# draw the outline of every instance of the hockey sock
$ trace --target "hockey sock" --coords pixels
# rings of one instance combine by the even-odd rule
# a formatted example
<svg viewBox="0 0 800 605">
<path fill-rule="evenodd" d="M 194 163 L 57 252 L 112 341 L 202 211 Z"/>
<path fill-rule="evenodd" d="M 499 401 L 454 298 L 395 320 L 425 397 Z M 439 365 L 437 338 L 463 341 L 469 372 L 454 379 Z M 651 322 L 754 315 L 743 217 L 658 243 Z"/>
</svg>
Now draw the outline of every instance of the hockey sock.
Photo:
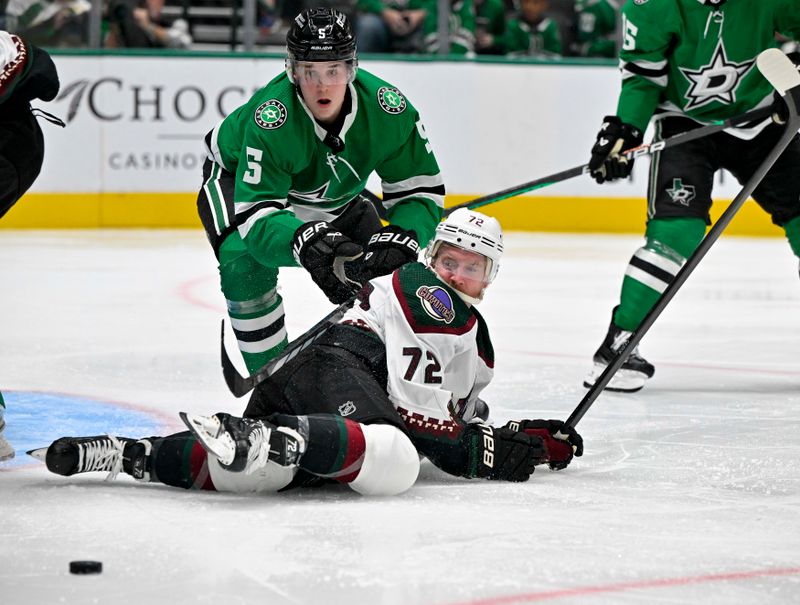
<svg viewBox="0 0 800 605">
<path fill-rule="evenodd" d="M 800 257 L 800 216 L 798 216 L 785 223 L 783 227 L 792 250 L 797 257 Z"/>
<path fill-rule="evenodd" d="M 208 472 L 208 458 L 206 452 L 190 432 L 186 431 L 161 438 L 153 438 L 150 459 L 150 480 L 177 487 L 189 489 L 216 490 Z"/>
<path fill-rule="evenodd" d="M 277 355 L 288 343 L 287 333 L 284 324 L 284 311 L 281 297 L 277 290 L 277 269 L 260 265 L 252 256 L 238 249 L 233 245 L 241 242 L 234 241 L 227 246 L 232 237 L 227 239 L 220 252 L 221 285 L 226 300 L 232 328 L 236 336 L 237 342 L 249 372 L 253 373 Z"/>
<path fill-rule="evenodd" d="M 357 477 L 363 461 L 366 445 L 364 436 L 360 424 L 342 417 L 330 414 L 316 414 L 305 416 L 294 416 L 282 414 L 273 414 L 267 418 L 272 423 L 294 429 L 306 440 L 306 450 L 299 462 L 299 467 L 320 477 L 331 478 L 343 483 L 349 483 Z"/>
<path fill-rule="evenodd" d="M 649 222 L 645 233 L 646 243 L 634 253 L 626 270 L 621 292 L 620 303 L 614 315 L 614 324 L 626 331 L 634 331 L 670 283 L 686 259 L 697 247 L 705 234 L 706 224 L 701 218 L 672 218 L 670 219 L 654 219 Z"/>
</svg>

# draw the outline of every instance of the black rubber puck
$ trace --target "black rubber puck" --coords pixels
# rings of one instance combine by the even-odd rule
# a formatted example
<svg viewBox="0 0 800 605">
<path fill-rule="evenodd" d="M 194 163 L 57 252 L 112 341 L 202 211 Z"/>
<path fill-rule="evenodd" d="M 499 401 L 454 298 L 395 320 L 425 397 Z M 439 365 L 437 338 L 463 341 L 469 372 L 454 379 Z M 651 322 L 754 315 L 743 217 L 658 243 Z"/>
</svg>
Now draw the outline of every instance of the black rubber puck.
<svg viewBox="0 0 800 605">
<path fill-rule="evenodd" d="M 83 560 L 81 561 L 71 561 L 69 565 L 70 573 L 82 575 L 93 574 L 98 574 L 102 572 L 102 562 L 98 561 Z"/>
</svg>

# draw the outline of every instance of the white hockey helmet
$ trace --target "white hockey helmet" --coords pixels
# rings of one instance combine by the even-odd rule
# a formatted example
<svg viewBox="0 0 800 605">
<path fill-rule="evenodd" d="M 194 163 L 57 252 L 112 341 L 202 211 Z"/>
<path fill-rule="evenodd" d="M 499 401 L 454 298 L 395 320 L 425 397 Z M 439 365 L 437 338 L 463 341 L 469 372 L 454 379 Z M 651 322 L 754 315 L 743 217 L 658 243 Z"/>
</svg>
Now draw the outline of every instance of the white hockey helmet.
<svg viewBox="0 0 800 605">
<path fill-rule="evenodd" d="M 437 226 L 434 236 L 428 245 L 425 256 L 426 262 L 431 267 L 443 242 L 467 251 L 478 253 L 487 258 L 486 271 L 484 278 L 484 283 L 487 287 L 495 278 L 499 269 L 500 259 L 503 252 L 502 230 L 498 221 L 494 218 L 473 210 L 463 208 L 455 211 Z"/>
</svg>

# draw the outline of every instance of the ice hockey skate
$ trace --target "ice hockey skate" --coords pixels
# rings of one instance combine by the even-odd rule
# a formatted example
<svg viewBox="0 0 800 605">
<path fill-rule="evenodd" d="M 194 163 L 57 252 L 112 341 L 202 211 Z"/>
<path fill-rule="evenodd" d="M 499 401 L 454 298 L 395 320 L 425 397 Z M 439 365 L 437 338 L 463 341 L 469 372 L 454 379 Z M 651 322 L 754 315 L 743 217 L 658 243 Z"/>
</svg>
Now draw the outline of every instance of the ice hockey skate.
<svg viewBox="0 0 800 605">
<path fill-rule="evenodd" d="M 125 438 L 118 438 L 112 435 L 103 435 L 90 437 L 66 437 L 58 439 L 48 447 L 31 450 L 26 453 L 44 462 L 51 472 L 65 476 L 94 471 L 107 472 L 107 480 L 113 479 L 122 471 L 144 481 L 149 480 L 148 459 L 152 444 L 147 440 L 137 440 Z"/>
<path fill-rule="evenodd" d="M 655 367 L 639 354 L 637 345 L 604 389 L 615 392 L 635 392 L 641 389 L 647 380 L 653 376 L 655 371 Z M 623 330 L 617 326 L 612 321 L 605 339 L 593 356 L 593 367 L 583 383 L 584 387 L 590 388 L 616 356 L 618 352 L 631 336 L 632 332 Z"/>
<path fill-rule="evenodd" d="M 305 450 L 305 441 L 299 433 L 287 427 L 278 427 L 264 420 L 235 417 L 225 413 L 219 413 L 209 417 L 180 412 L 180 417 L 190 430 L 197 438 L 205 450 L 215 456 L 223 467 L 230 471 L 252 473 L 262 468 L 271 461 L 282 466 L 296 465 Z"/>
</svg>

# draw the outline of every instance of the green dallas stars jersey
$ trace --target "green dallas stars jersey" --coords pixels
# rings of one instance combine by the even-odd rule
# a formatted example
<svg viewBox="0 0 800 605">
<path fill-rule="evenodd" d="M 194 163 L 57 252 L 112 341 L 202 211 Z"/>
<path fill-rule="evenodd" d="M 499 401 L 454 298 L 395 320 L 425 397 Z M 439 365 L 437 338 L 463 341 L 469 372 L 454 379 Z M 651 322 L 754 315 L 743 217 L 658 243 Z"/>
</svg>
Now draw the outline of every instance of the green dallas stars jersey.
<svg viewBox="0 0 800 605">
<path fill-rule="evenodd" d="M 368 177 L 374 170 L 381 177 L 384 203 L 390 223 L 416 231 L 421 246 L 427 244 L 442 215 L 444 187 L 438 166 L 417 111 L 396 88 L 359 68 L 355 81 L 349 85 L 351 108 L 338 135 L 345 147 L 337 154 L 324 142 L 327 133 L 314 119 L 285 72 L 279 75 L 222 121 L 206 138 L 214 163 L 236 176 L 233 217 L 219 204 L 212 211 L 220 233 L 229 225 L 235 225 L 249 250 L 259 249 L 258 259 L 268 258 L 271 266 L 294 266 L 291 243 L 294 232 L 302 223 L 313 220 L 330 220 L 365 188 Z"/>
<path fill-rule="evenodd" d="M 776 31 L 797 40 L 800 33 L 800 2 L 796 0 L 730 0 L 716 9 L 697 0 L 629 0 L 623 8 L 623 42 L 620 57 L 623 82 L 617 112 L 621 120 L 644 130 L 655 111 L 684 114 L 703 123 L 725 119 L 771 102 L 772 88 L 754 65 L 760 51 L 776 46 L 774 35 Z M 749 139 L 758 132 L 731 131 L 732 134 Z"/>
</svg>

